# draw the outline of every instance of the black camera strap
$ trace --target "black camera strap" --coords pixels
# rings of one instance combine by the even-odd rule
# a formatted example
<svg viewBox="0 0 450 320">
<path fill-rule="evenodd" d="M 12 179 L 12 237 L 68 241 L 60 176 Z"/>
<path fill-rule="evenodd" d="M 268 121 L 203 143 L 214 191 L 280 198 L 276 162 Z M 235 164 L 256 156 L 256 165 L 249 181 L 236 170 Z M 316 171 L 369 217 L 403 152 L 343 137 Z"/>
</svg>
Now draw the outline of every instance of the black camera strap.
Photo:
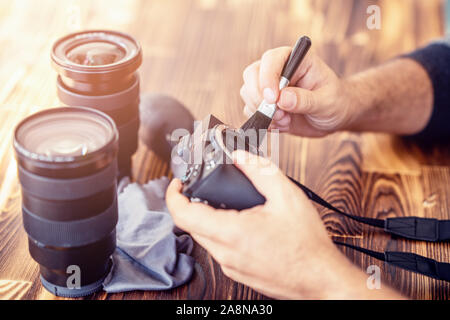
<svg viewBox="0 0 450 320">
<path fill-rule="evenodd" d="M 319 196 L 311 190 L 293 178 L 289 177 L 292 182 L 302 189 L 310 200 L 324 207 L 351 219 L 364 224 L 384 229 L 388 233 L 407 239 L 435 242 L 450 241 L 450 220 L 442 220 L 414 217 L 404 217 L 381 219 L 369 218 L 357 216 L 347 213 L 337 208 Z M 395 266 L 440 280 L 450 281 L 450 263 L 439 262 L 413 253 L 389 251 L 383 252 L 378 252 L 338 241 L 334 241 L 335 244 L 347 247 L 358 251 Z"/>
</svg>

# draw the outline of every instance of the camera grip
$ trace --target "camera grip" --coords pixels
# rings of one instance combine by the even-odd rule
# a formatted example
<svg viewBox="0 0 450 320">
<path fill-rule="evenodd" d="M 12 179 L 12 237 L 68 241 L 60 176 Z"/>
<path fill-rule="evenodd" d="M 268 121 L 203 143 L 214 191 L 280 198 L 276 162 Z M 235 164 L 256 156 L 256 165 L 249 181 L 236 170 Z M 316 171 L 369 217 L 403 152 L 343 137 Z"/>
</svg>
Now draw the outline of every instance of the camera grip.
<svg viewBox="0 0 450 320">
<path fill-rule="evenodd" d="M 193 191 L 188 196 L 199 199 L 206 200 L 208 204 L 216 208 L 243 210 L 259 205 L 264 204 L 266 200 L 265 197 L 260 194 L 248 179 L 238 168 L 231 164 L 221 164 L 209 175 L 204 179 L 202 179 Z"/>
</svg>

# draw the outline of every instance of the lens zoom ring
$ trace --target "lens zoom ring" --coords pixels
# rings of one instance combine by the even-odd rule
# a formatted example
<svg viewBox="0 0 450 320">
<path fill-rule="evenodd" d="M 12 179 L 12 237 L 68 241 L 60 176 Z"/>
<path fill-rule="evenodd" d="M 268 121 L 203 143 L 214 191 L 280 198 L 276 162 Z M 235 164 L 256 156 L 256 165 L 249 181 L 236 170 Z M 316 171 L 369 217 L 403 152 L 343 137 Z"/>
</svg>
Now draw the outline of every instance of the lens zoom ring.
<svg viewBox="0 0 450 320">
<path fill-rule="evenodd" d="M 106 210 L 102 213 L 91 218 L 81 220 L 66 222 L 58 222 L 44 219 L 33 214 L 24 207 L 22 207 L 24 229 L 30 237 L 48 246 L 69 247 L 83 246 L 100 240 L 112 232 L 116 225 L 118 220 L 118 215 L 117 198 L 111 207 Z"/>
<path fill-rule="evenodd" d="M 138 74 L 136 72 L 134 83 L 127 89 L 108 95 L 90 95 L 78 93 L 71 91 L 63 85 L 60 75 L 58 77 L 57 82 L 58 94 L 59 100 L 65 104 L 71 106 L 83 106 L 101 110 L 106 113 L 113 109 L 121 108 L 136 100 L 139 96 L 140 89 L 139 78 Z"/>
</svg>

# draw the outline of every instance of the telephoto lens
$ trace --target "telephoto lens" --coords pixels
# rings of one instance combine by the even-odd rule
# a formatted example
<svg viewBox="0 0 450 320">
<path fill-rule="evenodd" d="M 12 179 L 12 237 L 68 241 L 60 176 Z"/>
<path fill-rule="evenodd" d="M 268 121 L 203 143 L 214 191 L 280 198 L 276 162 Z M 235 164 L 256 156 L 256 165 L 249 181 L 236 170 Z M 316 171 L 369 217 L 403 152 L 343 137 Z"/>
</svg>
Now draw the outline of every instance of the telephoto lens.
<svg viewBox="0 0 450 320">
<path fill-rule="evenodd" d="M 138 148 L 139 114 L 139 77 L 137 71 L 142 61 L 142 51 L 138 42 L 129 35 L 114 31 L 94 30 L 70 34 L 56 41 L 53 46 L 51 55 L 52 63 L 58 73 L 57 82 L 58 95 L 61 102 L 70 106 L 81 106 L 94 108 L 104 112 L 114 119 L 119 132 L 118 178 L 131 175 L 131 158 Z"/>
<path fill-rule="evenodd" d="M 18 174 L 22 192 L 22 211 L 24 228 L 28 235 L 29 251 L 32 257 L 40 266 L 41 281 L 44 287 L 57 296 L 76 297 L 88 295 L 102 288 L 102 283 L 111 268 L 111 257 L 116 245 L 115 229 L 118 218 L 117 193 L 117 166 L 118 132 L 113 120 L 105 114 L 94 109 L 81 107 L 63 107 L 39 112 L 28 117 L 17 125 L 14 135 L 14 146 L 18 167 Z"/>
</svg>

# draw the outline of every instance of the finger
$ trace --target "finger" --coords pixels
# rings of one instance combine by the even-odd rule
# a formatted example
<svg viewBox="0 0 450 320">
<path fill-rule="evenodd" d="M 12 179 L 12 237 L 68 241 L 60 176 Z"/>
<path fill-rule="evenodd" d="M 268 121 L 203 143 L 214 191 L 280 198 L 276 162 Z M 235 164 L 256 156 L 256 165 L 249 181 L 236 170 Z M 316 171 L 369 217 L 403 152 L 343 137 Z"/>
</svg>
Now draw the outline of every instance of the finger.
<svg viewBox="0 0 450 320">
<path fill-rule="evenodd" d="M 259 83 L 260 61 L 257 61 L 250 65 L 244 70 L 243 75 L 244 84 L 240 95 L 244 94 L 251 100 L 253 104 L 258 105 L 263 99 L 260 88 Z"/>
<path fill-rule="evenodd" d="M 284 176 L 276 165 L 268 159 L 240 150 L 233 151 L 233 162 L 247 177 L 251 181 L 255 187 L 269 202 L 271 198 L 281 198 L 273 195 L 279 193 L 280 188 L 273 186 L 279 186 L 283 181 Z"/>
<path fill-rule="evenodd" d="M 235 260 L 233 256 L 234 250 L 230 248 L 221 242 L 214 241 L 209 238 L 201 236 L 201 235 L 193 233 L 191 235 L 197 243 L 201 245 L 219 264 L 224 265 L 228 267 L 232 267 L 233 261 Z"/>
<path fill-rule="evenodd" d="M 281 127 L 274 125 L 270 127 L 269 130 L 272 131 L 276 130 L 281 133 L 288 132 L 290 132 L 290 126 L 285 127 Z"/>
<path fill-rule="evenodd" d="M 244 115 L 248 118 L 250 118 L 256 111 L 256 109 L 250 106 L 246 105 L 245 104 L 243 111 Z"/>
<path fill-rule="evenodd" d="M 247 84 L 245 84 L 241 87 L 240 94 L 240 95 L 245 104 L 253 106 L 256 109 L 260 102 L 259 97 L 255 97 L 255 94 L 250 92 L 251 90 L 249 89 Z"/>
<path fill-rule="evenodd" d="M 291 128 L 289 127 L 282 127 L 278 128 L 278 131 L 281 133 L 286 133 L 291 131 Z"/>
<path fill-rule="evenodd" d="M 254 278 L 254 273 L 253 269 L 259 269 L 259 265 L 255 268 L 255 263 L 252 261 L 245 261 L 242 256 L 239 256 L 236 251 L 231 248 L 198 235 L 192 233 L 192 236 L 196 242 L 202 246 L 220 265 L 223 273 L 228 277 L 238 282 L 253 286 L 257 285 L 258 289 L 264 287 L 258 284 L 259 280 Z"/>
<path fill-rule="evenodd" d="M 324 131 L 314 127 L 311 124 L 306 118 L 305 120 L 305 116 L 299 114 L 291 118 L 293 119 L 291 121 L 289 128 L 290 128 L 289 132 L 295 135 L 303 136 L 308 137 L 322 137 L 328 134 L 329 132 Z"/>
<path fill-rule="evenodd" d="M 240 271 L 245 268 L 248 263 L 242 255 L 239 255 L 238 247 L 229 245 L 214 241 L 196 234 L 192 234 L 192 236 L 196 242 L 202 246 L 220 265 L 224 268 Z"/>
<path fill-rule="evenodd" d="M 319 106 L 320 99 L 320 95 L 312 91 L 306 89 L 293 87 L 289 87 L 282 90 L 279 101 L 278 102 L 278 106 L 283 110 L 291 113 L 308 114 L 313 113 Z"/>
<path fill-rule="evenodd" d="M 256 276 L 251 273 L 244 273 L 239 270 L 222 266 L 222 272 L 229 278 L 237 282 L 245 285 L 250 287 L 254 290 L 268 297 L 283 299 L 287 299 L 286 295 L 278 294 L 279 290 L 275 291 L 269 291 L 268 288 L 267 280 L 257 275 Z"/>
<path fill-rule="evenodd" d="M 277 109 L 272 119 L 274 120 L 272 121 L 277 121 L 281 119 L 285 116 L 286 113 L 282 110 L 281 109 Z"/>
<path fill-rule="evenodd" d="M 192 233 L 196 233 L 206 237 L 220 241 L 225 241 L 228 239 L 234 239 L 239 232 L 237 229 L 240 225 L 236 222 L 237 216 L 237 212 L 230 210 L 217 210 L 211 207 L 201 203 L 192 203 L 185 196 L 181 194 L 182 185 L 180 179 L 174 179 L 169 185 L 166 194 L 166 203 L 176 225 L 187 232 Z"/>
<path fill-rule="evenodd" d="M 232 272 L 235 276 L 239 275 L 239 278 L 251 276 L 251 273 L 249 273 L 248 267 L 254 265 L 254 262 L 250 261 L 247 261 L 246 257 L 239 253 L 238 248 L 229 247 L 198 235 L 193 234 L 192 236 L 196 242 L 202 246 L 221 266 L 225 274 L 229 276 L 228 272 Z"/>
<path fill-rule="evenodd" d="M 319 57 L 311 53 L 311 50 L 302 62 L 297 71 L 297 75 L 294 75 L 291 82 L 290 82 L 293 87 L 298 87 L 310 90 L 313 90 L 317 85 L 318 81 L 321 82 L 325 79 L 328 79 L 330 74 L 335 74 Z"/>
<path fill-rule="evenodd" d="M 287 59 L 291 51 L 291 47 L 281 47 L 266 51 L 262 56 L 259 71 L 259 86 L 263 91 L 263 95 L 266 102 L 270 103 L 274 103 L 277 101 L 279 93 L 279 83 L 282 70 Z"/>
<path fill-rule="evenodd" d="M 285 114 L 282 118 L 276 121 L 275 120 L 275 124 L 279 127 L 288 127 L 291 122 L 291 116 L 289 114 Z"/>
<path fill-rule="evenodd" d="M 307 86 L 308 87 L 303 86 L 302 80 L 310 74 L 312 75 L 312 78 L 314 78 L 314 74 L 317 68 L 315 68 L 315 67 L 320 60 L 310 49 L 306 55 L 303 60 L 298 67 L 296 71 L 292 77 L 290 83 L 293 85 L 309 89 L 311 89 L 311 87 Z"/>
</svg>

